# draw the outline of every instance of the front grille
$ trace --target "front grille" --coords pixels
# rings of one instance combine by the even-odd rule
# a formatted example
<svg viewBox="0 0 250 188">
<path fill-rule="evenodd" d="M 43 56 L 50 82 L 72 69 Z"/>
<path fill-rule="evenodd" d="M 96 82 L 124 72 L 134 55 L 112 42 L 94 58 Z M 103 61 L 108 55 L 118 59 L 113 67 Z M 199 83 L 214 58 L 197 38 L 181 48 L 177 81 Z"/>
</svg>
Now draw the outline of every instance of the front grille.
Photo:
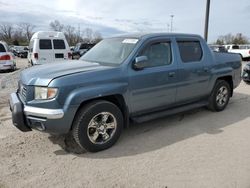
<svg viewBox="0 0 250 188">
<path fill-rule="evenodd" d="M 27 91 L 26 86 L 25 88 L 22 84 L 21 89 L 21 95 L 22 95 L 24 99 L 26 99 L 26 95 Z"/>
</svg>

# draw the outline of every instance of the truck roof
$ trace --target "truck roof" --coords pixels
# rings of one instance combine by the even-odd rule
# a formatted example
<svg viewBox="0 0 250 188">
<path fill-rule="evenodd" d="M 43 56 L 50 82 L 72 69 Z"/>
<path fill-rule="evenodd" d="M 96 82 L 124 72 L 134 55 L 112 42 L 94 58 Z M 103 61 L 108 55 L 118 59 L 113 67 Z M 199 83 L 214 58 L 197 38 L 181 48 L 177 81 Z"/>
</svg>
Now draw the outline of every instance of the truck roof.
<svg viewBox="0 0 250 188">
<path fill-rule="evenodd" d="M 178 33 L 136 33 L 132 34 L 127 34 L 115 36 L 116 37 L 134 38 L 139 38 L 137 39 L 145 38 L 146 40 L 146 38 L 163 37 L 173 37 L 171 36 L 178 37 L 194 37 L 201 38 L 201 36 L 196 34 L 192 34 Z"/>
<path fill-rule="evenodd" d="M 64 33 L 60 32 L 52 31 L 39 31 L 35 33 L 34 33 L 31 39 L 32 41 L 32 39 L 41 38 L 56 38 L 65 39 L 65 37 Z"/>
</svg>

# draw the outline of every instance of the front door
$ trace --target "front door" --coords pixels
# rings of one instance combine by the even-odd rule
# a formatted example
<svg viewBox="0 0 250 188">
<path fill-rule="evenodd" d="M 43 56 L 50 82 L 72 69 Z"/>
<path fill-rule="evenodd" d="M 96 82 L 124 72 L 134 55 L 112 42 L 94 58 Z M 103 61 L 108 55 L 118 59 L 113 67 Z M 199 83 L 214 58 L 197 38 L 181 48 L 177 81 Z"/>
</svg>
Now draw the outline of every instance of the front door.
<svg viewBox="0 0 250 188">
<path fill-rule="evenodd" d="M 130 102 L 130 106 L 132 113 L 137 114 L 149 112 L 171 105 L 175 102 L 176 90 L 176 74 L 177 68 L 175 60 L 173 57 L 173 52 L 171 42 L 170 40 L 161 40 L 153 40 L 147 43 L 139 53 L 137 57 L 140 56 L 146 56 L 148 60 L 146 61 L 145 66 L 142 70 L 135 70 L 131 67 L 129 78 Z"/>
</svg>

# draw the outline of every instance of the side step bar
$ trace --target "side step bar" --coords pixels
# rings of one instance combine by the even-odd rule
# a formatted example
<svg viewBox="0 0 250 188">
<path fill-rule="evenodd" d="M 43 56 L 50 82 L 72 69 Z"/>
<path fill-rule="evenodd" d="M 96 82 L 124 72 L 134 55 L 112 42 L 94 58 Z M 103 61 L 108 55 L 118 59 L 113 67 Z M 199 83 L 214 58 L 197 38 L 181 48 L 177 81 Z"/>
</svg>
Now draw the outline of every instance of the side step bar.
<svg viewBox="0 0 250 188">
<path fill-rule="evenodd" d="M 131 118 L 134 122 L 138 123 L 142 123 L 148 121 L 160 118 L 172 115 L 187 111 L 195 109 L 209 105 L 207 101 L 203 101 L 205 102 L 194 103 L 187 105 L 174 108 L 172 108 L 167 110 L 155 112 L 147 114 L 140 116 L 136 116 Z"/>
</svg>

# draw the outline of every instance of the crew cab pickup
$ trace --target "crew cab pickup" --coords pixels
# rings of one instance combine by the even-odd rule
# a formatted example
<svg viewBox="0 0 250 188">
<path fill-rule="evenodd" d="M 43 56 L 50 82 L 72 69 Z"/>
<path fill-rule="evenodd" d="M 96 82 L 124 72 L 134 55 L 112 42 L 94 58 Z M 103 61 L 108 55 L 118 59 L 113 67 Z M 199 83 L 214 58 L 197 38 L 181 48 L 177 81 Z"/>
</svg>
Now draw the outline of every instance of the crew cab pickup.
<svg viewBox="0 0 250 188">
<path fill-rule="evenodd" d="M 237 54 L 212 52 L 201 36 L 188 34 L 162 34 L 149 34 L 127 35 L 105 39 L 100 42 L 78 60 L 64 63 L 54 63 L 28 68 L 21 73 L 18 90 L 10 95 L 10 108 L 12 112 L 13 124 L 22 131 L 28 131 L 35 129 L 53 134 L 71 134 L 78 145 L 87 151 L 95 152 L 109 148 L 118 140 L 123 128 L 128 126 L 131 121 L 139 123 L 192 109 L 206 106 L 213 111 L 223 111 L 233 94 L 233 90 L 238 86 L 241 80 L 241 57 Z"/>
</svg>

